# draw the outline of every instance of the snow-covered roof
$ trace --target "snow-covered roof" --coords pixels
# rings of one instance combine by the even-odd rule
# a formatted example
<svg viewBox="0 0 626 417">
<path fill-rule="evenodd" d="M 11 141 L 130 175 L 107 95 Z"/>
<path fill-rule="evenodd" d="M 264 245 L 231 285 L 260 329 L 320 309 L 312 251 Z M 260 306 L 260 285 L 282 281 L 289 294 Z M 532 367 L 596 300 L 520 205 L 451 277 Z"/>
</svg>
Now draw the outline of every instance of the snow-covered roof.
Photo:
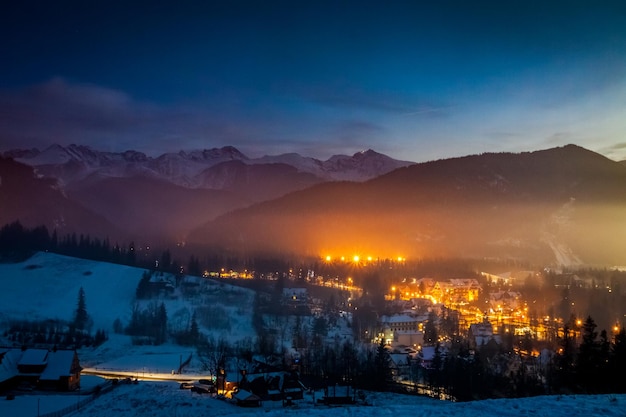
<svg viewBox="0 0 626 417">
<path fill-rule="evenodd" d="M 293 295 L 306 296 L 308 292 L 306 288 L 299 288 L 293 287 L 295 288 L 283 288 L 283 294 L 286 295 Z"/>
<path fill-rule="evenodd" d="M 256 401 L 260 400 L 260 397 L 248 391 L 244 390 L 239 390 L 238 392 L 233 394 L 232 396 L 235 400 L 242 401 Z"/>
<path fill-rule="evenodd" d="M 436 347 L 434 346 L 424 346 L 420 352 L 419 355 L 424 360 L 433 360 L 435 356 L 436 351 Z"/>
<path fill-rule="evenodd" d="M 408 365 L 409 354 L 405 353 L 391 353 L 393 354 L 389 354 L 391 361 L 397 366 Z"/>
<path fill-rule="evenodd" d="M 474 323 L 470 325 L 469 331 L 474 337 L 480 336 L 485 337 L 489 337 L 493 335 L 493 328 L 491 323 L 487 322 L 481 323 Z"/>
<path fill-rule="evenodd" d="M 18 374 L 18 370 L 17 365 L 20 358 L 22 352 L 17 349 L 8 349 L 10 350 L 0 351 L 0 382 L 8 380 L 12 378 Z"/>
<path fill-rule="evenodd" d="M 480 285 L 476 279 L 450 279 L 450 282 L 454 287 L 459 288 L 478 288 L 481 286 Z"/>
<path fill-rule="evenodd" d="M 23 354 L 21 358 L 18 363 L 18 366 L 40 366 L 46 364 L 47 357 L 49 352 L 45 349 L 27 349 Z"/>
<path fill-rule="evenodd" d="M 490 300 L 494 300 L 513 299 L 518 299 L 522 296 L 519 292 L 515 291 L 496 291 L 498 292 L 493 292 L 489 293 L 489 296 Z"/>
<path fill-rule="evenodd" d="M 384 323 L 394 323 L 417 322 L 417 318 L 407 315 L 394 315 L 390 316 L 382 316 L 381 321 Z"/>
<path fill-rule="evenodd" d="M 42 380 L 57 380 L 61 377 L 66 376 L 70 376 L 75 352 L 70 350 L 57 350 L 59 351 L 49 353 L 48 358 L 48 363 L 40 378 Z"/>
</svg>

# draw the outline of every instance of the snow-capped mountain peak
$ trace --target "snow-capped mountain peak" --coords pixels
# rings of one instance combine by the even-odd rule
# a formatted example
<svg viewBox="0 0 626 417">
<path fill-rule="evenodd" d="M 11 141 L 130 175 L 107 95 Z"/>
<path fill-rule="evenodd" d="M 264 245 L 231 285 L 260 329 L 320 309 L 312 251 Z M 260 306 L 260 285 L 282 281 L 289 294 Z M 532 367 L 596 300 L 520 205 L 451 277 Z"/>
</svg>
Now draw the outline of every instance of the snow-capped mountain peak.
<svg viewBox="0 0 626 417">
<path fill-rule="evenodd" d="M 196 188 L 206 186 L 198 179 L 200 174 L 211 167 L 224 162 L 239 161 L 249 165 L 276 164 L 285 164 L 296 168 L 297 172 L 311 174 L 325 181 L 345 180 L 354 181 L 365 181 L 384 174 L 399 167 L 410 165 L 410 162 L 398 161 L 370 149 L 350 155 L 335 155 L 324 161 L 294 153 L 288 153 L 251 159 L 233 146 L 226 146 L 218 148 L 187 150 L 162 154 L 156 157 L 150 157 L 140 151 L 130 150 L 122 152 L 105 152 L 94 149 L 88 146 L 72 144 L 67 146 L 54 144 L 41 151 L 36 149 L 26 150 L 11 150 L 3 153 L 4 156 L 12 157 L 23 163 L 35 167 L 39 174 L 58 179 L 62 184 L 69 185 L 94 175 L 98 177 L 122 177 L 141 176 L 155 178 L 186 187 Z"/>
</svg>

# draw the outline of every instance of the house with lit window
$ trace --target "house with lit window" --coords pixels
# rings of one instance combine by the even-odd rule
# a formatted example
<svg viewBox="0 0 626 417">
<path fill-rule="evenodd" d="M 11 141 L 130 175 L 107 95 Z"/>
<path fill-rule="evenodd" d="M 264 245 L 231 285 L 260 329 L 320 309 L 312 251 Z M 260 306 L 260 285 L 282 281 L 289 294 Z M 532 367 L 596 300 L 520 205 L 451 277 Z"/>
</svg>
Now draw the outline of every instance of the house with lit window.
<svg viewBox="0 0 626 417">
<path fill-rule="evenodd" d="M 394 345 L 417 346 L 423 344 L 423 332 L 424 324 L 428 316 L 415 316 L 407 314 L 396 314 L 388 316 L 381 316 L 380 323 L 382 330 L 382 336 L 386 342 Z"/>
<path fill-rule="evenodd" d="M 489 303 L 490 309 L 494 312 L 510 312 L 515 310 L 523 306 L 522 298 L 520 293 L 516 291 L 497 291 L 489 294 Z"/>
<path fill-rule="evenodd" d="M 308 292 L 306 288 L 299 288 L 293 287 L 295 288 L 283 288 L 283 297 L 286 301 L 294 303 L 296 302 L 301 303 L 306 303 L 308 300 Z"/>
<path fill-rule="evenodd" d="M 471 349 L 479 349 L 488 343 L 493 340 L 497 343 L 500 343 L 500 338 L 495 335 L 494 336 L 493 327 L 489 321 L 485 320 L 480 323 L 474 323 L 470 325 L 468 333 L 469 344 Z"/>
<path fill-rule="evenodd" d="M 443 281 L 437 281 L 432 290 L 432 296 L 439 302 L 446 304 L 466 304 L 477 300 L 482 289 L 480 283 L 475 279 L 450 279 Z"/>
</svg>

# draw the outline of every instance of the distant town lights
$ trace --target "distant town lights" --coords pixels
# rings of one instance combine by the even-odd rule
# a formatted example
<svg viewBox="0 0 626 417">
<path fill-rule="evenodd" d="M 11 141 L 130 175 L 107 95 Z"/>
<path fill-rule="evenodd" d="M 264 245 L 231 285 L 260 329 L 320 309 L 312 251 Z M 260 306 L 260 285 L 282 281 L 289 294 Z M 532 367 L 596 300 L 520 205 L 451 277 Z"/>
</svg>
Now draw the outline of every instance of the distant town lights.
<svg viewBox="0 0 626 417">
<path fill-rule="evenodd" d="M 387 261 L 402 263 L 406 262 L 407 258 L 402 256 L 398 256 L 394 258 L 382 258 L 370 255 L 364 256 L 357 254 L 352 255 L 347 257 L 345 255 L 341 256 L 334 256 L 330 254 L 320 256 L 322 260 L 329 263 L 338 260 L 342 262 L 363 263 L 370 264 L 374 262 Z"/>
</svg>

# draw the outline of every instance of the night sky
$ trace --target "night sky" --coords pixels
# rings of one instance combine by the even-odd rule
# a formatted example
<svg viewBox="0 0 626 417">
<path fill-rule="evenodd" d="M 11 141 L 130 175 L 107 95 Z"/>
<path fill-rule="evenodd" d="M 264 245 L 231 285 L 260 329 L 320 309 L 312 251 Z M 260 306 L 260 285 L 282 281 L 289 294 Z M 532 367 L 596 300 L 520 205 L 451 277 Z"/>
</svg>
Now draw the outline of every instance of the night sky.
<svg viewBox="0 0 626 417">
<path fill-rule="evenodd" d="M 75 143 L 112 151 L 135 149 L 154 155 L 169 151 L 210 148 L 233 145 L 252 157 L 291 151 L 324 159 L 334 154 L 349 154 L 370 148 L 401 160 L 421 161 L 486 152 L 534 150 L 575 143 L 617 160 L 626 159 L 626 4 L 622 1 L 409 1 L 405 2 L 329 1 L 76 1 L 5 1 L 0 8 L 0 150 Z"/>
</svg>

